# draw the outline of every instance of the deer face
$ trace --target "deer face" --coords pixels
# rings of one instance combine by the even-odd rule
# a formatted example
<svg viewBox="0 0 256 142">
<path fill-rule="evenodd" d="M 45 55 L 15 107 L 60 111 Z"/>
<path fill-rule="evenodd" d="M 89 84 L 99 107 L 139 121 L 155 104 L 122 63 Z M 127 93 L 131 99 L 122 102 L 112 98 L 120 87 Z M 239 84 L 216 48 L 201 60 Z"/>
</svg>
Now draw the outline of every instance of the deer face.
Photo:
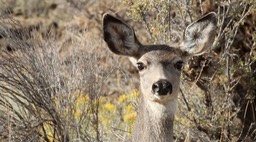
<svg viewBox="0 0 256 142">
<path fill-rule="evenodd" d="M 143 96 L 152 101 L 163 103 L 168 102 L 173 99 L 177 97 L 179 86 L 180 75 L 183 62 L 182 57 L 178 56 L 171 51 L 161 50 L 154 50 L 144 54 L 141 58 L 139 58 L 136 64 L 136 66 L 139 72 L 140 76 L 140 83 L 142 94 L 146 94 Z"/>
<path fill-rule="evenodd" d="M 177 96 L 179 88 L 181 70 L 183 63 L 189 57 L 202 54 L 211 47 L 214 40 L 215 33 L 217 21 L 216 14 L 214 13 L 210 13 L 193 23 L 189 25 L 186 29 L 184 33 L 184 38 L 179 47 L 172 47 L 165 45 L 152 45 L 146 46 L 141 44 L 137 39 L 135 34 L 133 30 L 129 25 L 118 19 L 108 14 L 104 15 L 103 22 L 104 39 L 106 42 L 110 50 L 114 53 L 120 55 L 128 56 L 132 62 L 138 70 L 140 75 L 140 82 L 142 94 L 144 99 L 151 101 L 157 102 L 163 104 L 170 102 L 173 100 L 177 100 Z"/>
</svg>

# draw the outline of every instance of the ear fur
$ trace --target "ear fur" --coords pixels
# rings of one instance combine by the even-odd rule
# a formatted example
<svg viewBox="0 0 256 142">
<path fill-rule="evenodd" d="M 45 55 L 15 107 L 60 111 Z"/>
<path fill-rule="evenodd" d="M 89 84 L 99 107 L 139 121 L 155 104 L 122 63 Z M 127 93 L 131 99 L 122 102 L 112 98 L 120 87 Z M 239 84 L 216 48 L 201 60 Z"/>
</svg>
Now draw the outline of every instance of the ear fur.
<svg viewBox="0 0 256 142">
<path fill-rule="evenodd" d="M 188 55 L 192 55 L 195 56 L 203 54 L 206 51 L 211 47 L 214 41 L 215 36 L 216 32 L 217 24 L 217 16 L 215 12 L 211 12 L 196 21 L 190 24 L 186 29 L 184 33 L 183 41 L 180 46 L 180 49 L 188 53 Z"/>
<path fill-rule="evenodd" d="M 108 14 L 105 14 L 103 17 L 103 25 L 104 39 L 106 42 L 110 50 L 114 53 L 119 55 L 123 55 L 132 57 L 139 58 L 143 53 L 143 47 L 137 39 L 135 34 L 132 28 L 127 24 L 121 20 L 112 16 Z"/>
</svg>

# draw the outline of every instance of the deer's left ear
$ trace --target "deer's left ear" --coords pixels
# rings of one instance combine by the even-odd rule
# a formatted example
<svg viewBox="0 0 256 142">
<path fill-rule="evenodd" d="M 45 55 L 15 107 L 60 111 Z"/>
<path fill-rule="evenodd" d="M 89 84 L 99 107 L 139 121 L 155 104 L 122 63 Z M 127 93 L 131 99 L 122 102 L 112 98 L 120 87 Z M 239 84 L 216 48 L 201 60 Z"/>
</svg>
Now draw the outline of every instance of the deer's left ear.
<svg viewBox="0 0 256 142">
<path fill-rule="evenodd" d="M 189 25 L 184 32 L 183 41 L 180 46 L 180 49 L 186 52 L 190 55 L 195 56 L 203 54 L 205 51 L 211 47 L 214 41 L 216 32 L 217 24 L 217 17 L 216 13 L 212 12 L 211 12 L 194 22 Z"/>
</svg>

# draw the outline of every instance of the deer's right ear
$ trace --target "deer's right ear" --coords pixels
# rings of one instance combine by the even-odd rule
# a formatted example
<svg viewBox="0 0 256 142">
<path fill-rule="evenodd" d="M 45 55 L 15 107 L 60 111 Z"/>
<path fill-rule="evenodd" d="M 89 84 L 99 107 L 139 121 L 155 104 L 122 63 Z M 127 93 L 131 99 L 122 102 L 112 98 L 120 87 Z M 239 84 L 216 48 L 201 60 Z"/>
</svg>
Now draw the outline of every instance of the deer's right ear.
<svg viewBox="0 0 256 142">
<path fill-rule="evenodd" d="M 110 50 L 114 53 L 119 55 L 123 55 L 133 57 L 138 59 L 142 54 L 144 54 L 143 50 L 143 46 L 141 44 L 137 39 L 135 34 L 133 30 L 129 25 L 125 23 L 121 20 L 114 17 L 108 14 L 105 14 L 103 17 L 103 25 L 104 39 L 106 42 Z"/>
</svg>

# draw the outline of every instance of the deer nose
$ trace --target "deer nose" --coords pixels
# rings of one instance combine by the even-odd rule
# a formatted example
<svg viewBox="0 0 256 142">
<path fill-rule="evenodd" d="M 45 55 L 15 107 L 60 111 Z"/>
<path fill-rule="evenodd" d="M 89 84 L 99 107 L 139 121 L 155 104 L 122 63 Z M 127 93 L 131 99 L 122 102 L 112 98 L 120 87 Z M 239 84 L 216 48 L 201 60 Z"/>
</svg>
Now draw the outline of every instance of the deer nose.
<svg viewBox="0 0 256 142">
<path fill-rule="evenodd" d="M 169 81 L 165 80 L 160 80 L 158 81 L 152 85 L 152 90 L 154 94 L 163 95 L 167 95 L 169 92 L 171 95 L 172 91 L 172 85 Z"/>
</svg>

